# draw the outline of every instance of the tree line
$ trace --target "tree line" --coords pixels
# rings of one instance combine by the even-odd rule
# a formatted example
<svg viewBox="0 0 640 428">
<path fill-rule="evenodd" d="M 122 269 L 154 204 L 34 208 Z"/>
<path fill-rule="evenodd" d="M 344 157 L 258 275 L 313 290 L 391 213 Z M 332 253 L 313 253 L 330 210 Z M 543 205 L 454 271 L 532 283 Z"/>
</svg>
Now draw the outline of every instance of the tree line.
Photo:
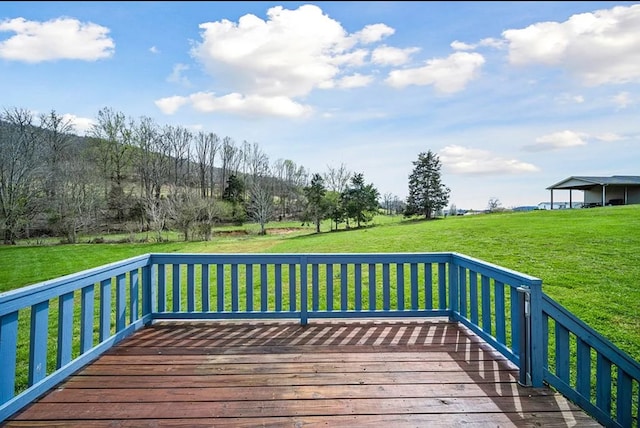
<svg viewBox="0 0 640 428">
<path fill-rule="evenodd" d="M 326 171 L 313 173 L 288 158 L 272 161 L 257 143 L 241 142 L 209 132 L 193 132 L 182 126 L 162 126 L 149 117 L 133 118 L 107 107 L 99 111 L 91 128 L 84 137 L 77 135 L 73 123 L 54 111 L 38 115 L 21 108 L 5 109 L 0 115 L 0 226 L 4 244 L 14 244 L 18 239 L 43 236 L 58 236 L 70 243 L 76 242 L 80 233 L 107 233 L 132 229 L 149 232 L 156 240 L 162 240 L 162 232 L 170 229 L 179 230 L 186 240 L 198 238 L 210 240 L 216 224 L 256 221 L 264 234 L 267 221 L 296 219 L 304 223 L 313 223 L 319 233 L 322 220 L 331 219 L 331 230 L 342 224 L 358 227 L 368 222 L 382 209 L 387 213 L 401 213 L 405 203 L 390 193 L 381 196 L 374 185 L 366 182 L 363 174 L 350 172 L 345 165 L 327 166 Z"/>
<path fill-rule="evenodd" d="M 380 212 L 434 218 L 448 202 L 449 189 L 441 183 L 439 158 L 431 151 L 420 153 L 409 178 L 409 195 L 405 201 L 390 193 L 381 195 L 372 183 L 367 183 L 362 173 L 350 172 L 344 164 L 313 173 L 289 159 L 278 159 L 273 162 L 257 143 L 236 143 L 234 139 L 203 131 L 193 132 L 182 126 L 162 126 L 149 117 L 133 118 L 107 107 L 99 111 L 93 125 L 85 136 L 78 136 L 72 122 L 54 111 L 36 116 L 28 110 L 19 108 L 5 109 L 0 115 L 0 230 L 5 244 L 15 244 L 17 239 L 44 236 L 58 236 L 70 243 L 76 243 L 79 233 L 103 233 L 127 231 L 147 231 L 157 240 L 162 240 L 162 232 L 171 229 L 180 231 L 186 241 L 197 237 L 209 241 L 217 224 L 253 221 L 260 225 L 262 235 L 268 221 L 297 219 L 303 223 L 313 223 L 318 233 L 322 220 L 331 220 L 331 231 L 344 224 L 348 227 L 360 227 Z"/>
</svg>

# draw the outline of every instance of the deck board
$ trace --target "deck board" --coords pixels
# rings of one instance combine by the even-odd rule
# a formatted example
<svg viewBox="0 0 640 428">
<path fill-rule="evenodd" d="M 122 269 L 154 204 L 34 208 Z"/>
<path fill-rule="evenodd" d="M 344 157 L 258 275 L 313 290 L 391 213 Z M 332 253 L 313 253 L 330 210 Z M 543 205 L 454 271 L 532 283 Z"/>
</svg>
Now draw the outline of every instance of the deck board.
<svg viewBox="0 0 640 428">
<path fill-rule="evenodd" d="M 578 427 L 601 426 L 577 407 L 547 388 L 524 388 L 517 383 L 518 371 L 512 364 L 465 328 L 445 320 L 370 320 L 344 321 L 314 320 L 309 326 L 301 326 L 292 321 L 158 322 L 137 332 L 4 423 L 6 427 L 80 426 L 89 428 L 110 426 L 225 427 L 279 426 L 286 427 L 377 427 L 393 423 L 394 428 L 427 426 Z"/>
</svg>

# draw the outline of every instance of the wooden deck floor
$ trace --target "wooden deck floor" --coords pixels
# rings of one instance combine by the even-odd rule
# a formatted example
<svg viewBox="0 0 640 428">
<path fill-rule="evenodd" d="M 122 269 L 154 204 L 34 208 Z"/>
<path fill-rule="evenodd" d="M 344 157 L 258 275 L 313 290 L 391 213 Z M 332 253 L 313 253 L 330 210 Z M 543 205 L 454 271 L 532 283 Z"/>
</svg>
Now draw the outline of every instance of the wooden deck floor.
<svg viewBox="0 0 640 428">
<path fill-rule="evenodd" d="M 192 427 L 316 427 L 459 427 L 574 427 L 601 426 L 579 409 L 548 389 L 523 388 L 517 384 L 517 370 L 479 338 L 458 325 L 441 320 L 326 321 L 314 320 L 304 328 L 292 320 L 272 322 L 164 322 L 142 329 L 7 421 L 4 426 L 149 427 L 153 426 Z"/>
</svg>

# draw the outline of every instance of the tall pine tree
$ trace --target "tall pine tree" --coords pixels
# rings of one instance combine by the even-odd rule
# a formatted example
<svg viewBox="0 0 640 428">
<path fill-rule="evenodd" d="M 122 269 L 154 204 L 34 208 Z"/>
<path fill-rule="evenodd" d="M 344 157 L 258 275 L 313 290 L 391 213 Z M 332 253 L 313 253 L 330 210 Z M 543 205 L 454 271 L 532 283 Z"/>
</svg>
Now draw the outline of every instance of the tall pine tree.
<svg viewBox="0 0 640 428">
<path fill-rule="evenodd" d="M 368 222 L 374 217 L 377 212 L 378 208 L 379 191 L 371 184 L 365 184 L 363 173 L 357 173 L 352 176 L 350 184 L 341 195 L 342 203 L 348 218 L 353 218 L 356 222 L 359 228 L 363 222 Z"/>
<path fill-rule="evenodd" d="M 414 168 L 409 177 L 409 195 L 407 198 L 407 204 L 404 215 L 407 217 L 418 215 L 422 215 L 428 219 L 435 217 L 436 214 L 448 204 L 450 189 L 441 182 L 441 164 L 438 156 L 430 151 L 425 153 L 423 152 L 418 155 L 418 160 L 413 162 Z"/>
<path fill-rule="evenodd" d="M 316 232 L 320 234 L 320 223 L 325 218 L 328 211 L 328 205 L 326 199 L 325 201 L 326 190 L 323 177 L 318 173 L 312 175 L 311 184 L 303 189 L 307 200 L 306 216 L 312 219 L 316 227 Z"/>
</svg>

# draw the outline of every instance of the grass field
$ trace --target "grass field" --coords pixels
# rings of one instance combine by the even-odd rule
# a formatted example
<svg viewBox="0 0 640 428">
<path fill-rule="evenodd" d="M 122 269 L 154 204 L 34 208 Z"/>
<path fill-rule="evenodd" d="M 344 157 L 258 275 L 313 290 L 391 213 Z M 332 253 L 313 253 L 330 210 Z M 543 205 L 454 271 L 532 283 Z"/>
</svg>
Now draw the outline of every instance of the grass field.
<svg viewBox="0 0 640 428">
<path fill-rule="evenodd" d="M 323 233 L 315 234 L 312 227 L 299 228 L 299 223 L 271 223 L 268 236 L 239 233 L 218 233 L 211 242 L 185 242 L 175 241 L 163 243 L 118 243 L 0 247 L 0 292 L 16 288 L 141 254 L 154 252 L 297 253 L 421 252 L 452 251 L 461 253 L 541 278 L 545 292 L 634 358 L 640 361 L 640 268 L 640 206 L 618 206 L 591 209 L 540 211 L 456 217 L 432 221 L 410 221 L 397 217 L 376 217 L 372 225 L 366 228 L 328 232 L 329 224 L 323 225 Z"/>
</svg>

